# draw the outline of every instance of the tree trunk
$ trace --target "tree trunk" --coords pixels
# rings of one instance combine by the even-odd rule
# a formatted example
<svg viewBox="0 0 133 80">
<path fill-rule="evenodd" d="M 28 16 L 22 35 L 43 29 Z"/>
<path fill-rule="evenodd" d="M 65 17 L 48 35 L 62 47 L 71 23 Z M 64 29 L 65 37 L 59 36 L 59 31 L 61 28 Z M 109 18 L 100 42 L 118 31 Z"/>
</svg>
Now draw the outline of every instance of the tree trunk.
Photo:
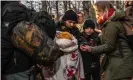
<svg viewBox="0 0 133 80">
<path fill-rule="evenodd" d="M 79 8 L 81 7 L 80 4 L 81 1 L 78 1 L 77 11 L 79 12 L 80 11 Z"/>
<path fill-rule="evenodd" d="M 59 20 L 59 10 L 58 5 L 58 1 L 56 1 L 56 8 L 57 20 Z"/>
<path fill-rule="evenodd" d="M 64 7 L 64 14 L 67 10 L 67 1 L 63 1 Z"/>
<path fill-rule="evenodd" d="M 48 12 L 47 9 L 47 1 L 42 1 L 42 11 L 44 11 Z"/>
<path fill-rule="evenodd" d="M 34 9 L 33 4 L 33 1 L 30 1 L 31 9 L 35 10 Z"/>
<path fill-rule="evenodd" d="M 85 19 L 88 19 L 89 17 L 89 7 L 90 3 L 89 5 L 90 2 L 88 1 L 84 1 L 82 2 L 83 6 L 83 9 L 85 17 Z"/>
<path fill-rule="evenodd" d="M 71 5 L 72 5 L 74 10 L 77 11 L 76 4 L 76 0 L 75 2 L 75 6 L 71 1 Z"/>
<path fill-rule="evenodd" d="M 50 15 L 51 13 L 51 1 L 47 1 L 46 4 L 47 2 L 47 11 Z"/>
<path fill-rule="evenodd" d="M 69 9 L 71 9 L 71 1 L 69 1 L 68 4 L 69 5 Z"/>
</svg>

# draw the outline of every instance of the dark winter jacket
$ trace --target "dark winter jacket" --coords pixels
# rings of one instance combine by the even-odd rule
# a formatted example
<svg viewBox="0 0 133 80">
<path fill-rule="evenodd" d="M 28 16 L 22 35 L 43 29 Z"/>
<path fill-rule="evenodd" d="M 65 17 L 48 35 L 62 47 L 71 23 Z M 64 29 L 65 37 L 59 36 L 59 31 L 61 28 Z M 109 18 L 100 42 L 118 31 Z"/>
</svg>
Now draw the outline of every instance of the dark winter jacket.
<svg viewBox="0 0 133 80">
<path fill-rule="evenodd" d="M 90 73 L 92 70 L 90 69 L 95 68 L 100 68 L 100 56 L 98 55 L 94 55 L 88 52 L 85 52 L 80 50 L 82 56 L 84 68 L 86 73 Z M 98 36 L 98 32 L 97 34 L 96 32 L 91 35 L 84 34 L 86 33 L 84 32 L 83 31 L 81 36 L 82 36 L 80 39 L 80 45 L 84 45 L 95 46 L 100 45 L 100 40 Z"/>
<path fill-rule="evenodd" d="M 112 80 L 119 79 L 124 79 L 128 77 L 132 77 L 133 75 L 133 53 L 129 46 L 129 45 L 126 40 L 125 40 L 121 38 L 119 38 L 119 34 L 120 35 L 124 37 L 125 37 L 125 31 L 123 26 L 120 21 L 113 21 L 113 19 L 117 19 L 124 16 L 124 12 L 119 10 L 117 10 L 114 17 L 110 20 L 107 20 L 102 26 L 102 32 L 101 39 L 102 45 L 100 45 L 96 47 L 93 48 L 92 51 L 93 54 L 104 54 L 102 53 L 107 54 L 105 55 L 109 57 L 105 59 L 105 63 L 108 59 L 108 63 L 104 65 L 106 65 L 105 71 L 106 70 L 112 71 L 110 72 L 111 78 Z"/>
</svg>

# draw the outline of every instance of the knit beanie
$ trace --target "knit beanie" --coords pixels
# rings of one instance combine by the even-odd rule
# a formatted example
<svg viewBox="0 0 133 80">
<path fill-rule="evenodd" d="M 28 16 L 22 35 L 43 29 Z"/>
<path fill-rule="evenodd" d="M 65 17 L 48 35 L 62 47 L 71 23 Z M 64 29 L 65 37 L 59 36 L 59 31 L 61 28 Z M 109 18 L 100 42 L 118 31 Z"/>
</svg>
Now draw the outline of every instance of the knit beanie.
<svg viewBox="0 0 133 80">
<path fill-rule="evenodd" d="M 63 21 L 69 20 L 73 20 L 73 21 L 77 22 L 77 14 L 72 10 L 68 10 L 68 12 L 67 10 L 62 18 Z"/>
<path fill-rule="evenodd" d="M 86 28 L 90 28 L 95 29 L 95 24 L 93 20 L 86 20 L 84 23 L 83 27 L 84 31 Z"/>
</svg>

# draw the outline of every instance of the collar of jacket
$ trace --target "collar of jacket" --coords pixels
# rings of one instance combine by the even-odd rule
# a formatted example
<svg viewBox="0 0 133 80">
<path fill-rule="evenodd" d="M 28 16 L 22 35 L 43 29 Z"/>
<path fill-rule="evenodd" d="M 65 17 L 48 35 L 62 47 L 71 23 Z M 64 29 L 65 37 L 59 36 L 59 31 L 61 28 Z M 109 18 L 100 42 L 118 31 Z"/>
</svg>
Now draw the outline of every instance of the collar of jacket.
<svg viewBox="0 0 133 80">
<path fill-rule="evenodd" d="M 104 23 L 100 25 L 101 29 L 104 27 L 106 27 L 106 24 L 110 22 L 111 21 L 119 20 L 125 17 L 125 12 L 121 10 L 117 9 L 117 11 L 116 9 L 112 16 L 107 19 Z"/>
</svg>

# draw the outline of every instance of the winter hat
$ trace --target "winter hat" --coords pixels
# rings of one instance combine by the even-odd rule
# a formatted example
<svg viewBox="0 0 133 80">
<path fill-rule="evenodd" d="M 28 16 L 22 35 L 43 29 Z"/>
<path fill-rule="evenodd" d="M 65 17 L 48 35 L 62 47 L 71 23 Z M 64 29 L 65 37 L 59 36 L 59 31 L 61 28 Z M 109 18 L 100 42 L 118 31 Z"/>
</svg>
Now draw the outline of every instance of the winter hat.
<svg viewBox="0 0 133 80">
<path fill-rule="evenodd" d="M 62 18 L 63 21 L 69 20 L 73 20 L 73 21 L 77 22 L 77 14 L 72 10 L 68 10 L 68 12 L 67 10 Z"/>
<path fill-rule="evenodd" d="M 84 23 L 83 28 L 85 31 L 85 28 L 89 28 L 89 27 L 93 29 L 95 29 L 95 24 L 93 20 L 86 20 Z"/>
</svg>

